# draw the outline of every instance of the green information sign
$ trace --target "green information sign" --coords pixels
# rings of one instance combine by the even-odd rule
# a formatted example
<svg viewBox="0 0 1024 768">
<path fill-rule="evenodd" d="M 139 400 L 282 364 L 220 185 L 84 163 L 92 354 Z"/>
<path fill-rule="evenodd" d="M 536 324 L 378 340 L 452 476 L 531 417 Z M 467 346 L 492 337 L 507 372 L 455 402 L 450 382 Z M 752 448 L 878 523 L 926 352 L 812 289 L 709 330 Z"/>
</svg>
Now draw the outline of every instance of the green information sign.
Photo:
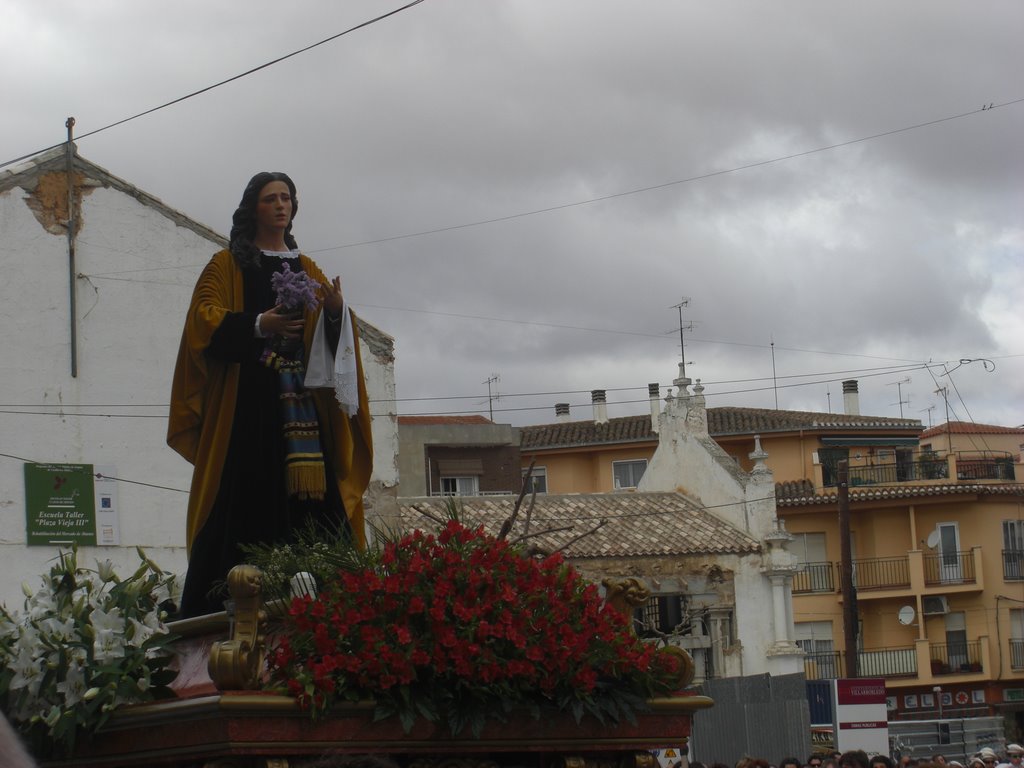
<svg viewBox="0 0 1024 768">
<path fill-rule="evenodd" d="M 27 544 L 39 546 L 76 543 L 83 545 L 96 545 L 96 522 L 94 473 L 92 464 L 28 464 L 24 465 L 25 479 L 27 527 Z"/>
</svg>

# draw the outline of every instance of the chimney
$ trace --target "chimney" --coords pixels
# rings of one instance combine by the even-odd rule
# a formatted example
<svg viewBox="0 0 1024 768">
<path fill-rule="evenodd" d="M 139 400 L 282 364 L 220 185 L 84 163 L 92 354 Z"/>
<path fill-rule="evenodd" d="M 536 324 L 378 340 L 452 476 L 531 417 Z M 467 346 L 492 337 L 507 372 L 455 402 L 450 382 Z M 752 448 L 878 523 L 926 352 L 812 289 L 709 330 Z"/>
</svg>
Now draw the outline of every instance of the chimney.
<svg viewBox="0 0 1024 768">
<path fill-rule="evenodd" d="M 606 394 L 605 390 L 597 389 L 592 391 L 592 400 L 594 416 L 594 422 L 597 424 L 603 424 L 608 422 L 606 399 Z"/>
<path fill-rule="evenodd" d="M 660 405 L 660 386 L 658 382 L 648 384 L 651 418 L 651 427 L 653 432 L 658 433 L 659 429 Z"/>
<path fill-rule="evenodd" d="M 556 403 L 555 406 L 556 421 L 561 423 L 570 421 L 570 403 Z"/>
<path fill-rule="evenodd" d="M 842 382 L 842 386 L 844 402 L 844 413 L 847 415 L 860 415 L 858 381 L 856 380 L 847 380 Z"/>
</svg>

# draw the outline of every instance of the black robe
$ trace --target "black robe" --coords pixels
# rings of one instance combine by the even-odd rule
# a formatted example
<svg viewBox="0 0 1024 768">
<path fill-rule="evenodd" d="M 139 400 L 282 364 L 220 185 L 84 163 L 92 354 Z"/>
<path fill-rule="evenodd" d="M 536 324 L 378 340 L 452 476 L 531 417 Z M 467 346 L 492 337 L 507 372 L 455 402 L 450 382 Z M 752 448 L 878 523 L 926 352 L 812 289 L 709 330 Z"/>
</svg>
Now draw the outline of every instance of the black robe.
<svg viewBox="0 0 1024 768">
<path fill-rule="evenodd" d="M 278 374 L 259 361 L 267 341 L 253 336 L 257 314 L 272 309 L 276 302 L 269 278 L 287 262 L 293 272 L 302 270 L 299 260 L 263 255 L 259 269 L 243 269 L 245 311 L 229 313 L 215 332 L 206 353 L 210 357 L 240 365 L 237 399 L 230 440 L 218 492 L 208 517 L 193 543 L 182 598 L 180 617 L 185 618 L 223 610 L 227 592 L 221 588 L 230 569 L 245 560 L 240 544 L 284 542 L 312 522 L 333 531 L 348 530 L 348 519 L 336 483 L 328 480 L 324 500 L 300 500 L 287 493 L 285 466 L 286 447 L 283 435 Z M 324 322 L 332 352 L 336 350 L 339 334 L 335 323 Z M 330 479 L 331 456 L 325 456 L 325 471 Z"/>
</svg>

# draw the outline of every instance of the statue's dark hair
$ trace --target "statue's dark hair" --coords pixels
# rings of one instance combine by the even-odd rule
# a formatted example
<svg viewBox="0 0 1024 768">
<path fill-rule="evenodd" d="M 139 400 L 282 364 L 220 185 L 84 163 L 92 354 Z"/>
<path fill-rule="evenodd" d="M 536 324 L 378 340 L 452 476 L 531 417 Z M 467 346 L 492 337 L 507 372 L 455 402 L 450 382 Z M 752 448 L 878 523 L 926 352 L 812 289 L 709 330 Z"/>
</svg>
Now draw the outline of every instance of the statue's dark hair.
<svg viewBox="0 0 1024 768">
<path fill-rule="evenodd" d="M 242 268 L 258 267 L 260 262 L 260 251 L 252 242 L 256 234 L 256 209 L 260 191 L 270 182 L 281 181 L 287 184 L 292 200 L 292 219 L 288 224 L 284 236 L 285 244 L 292 249 L 299 247 L 291 233 L 292 223 L 299 207 L 295 184 L 289 176 L 282 172 L 259 172 L 249 181 L 243 193 L 242 198 L 232 218 L 232 226 L 229 239 L 229 249 Z"/>
</svg>

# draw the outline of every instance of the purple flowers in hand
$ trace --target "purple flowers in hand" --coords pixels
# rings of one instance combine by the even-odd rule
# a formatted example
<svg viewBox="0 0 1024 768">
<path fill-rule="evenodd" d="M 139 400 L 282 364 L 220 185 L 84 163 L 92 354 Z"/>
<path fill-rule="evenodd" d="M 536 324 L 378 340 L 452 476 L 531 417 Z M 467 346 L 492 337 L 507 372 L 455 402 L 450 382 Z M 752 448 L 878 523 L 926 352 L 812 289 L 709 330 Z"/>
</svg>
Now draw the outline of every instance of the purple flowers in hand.
<svg viewBox="0 0 1024 768">
<path fill-rule="evenodd" d="M 271 286 L 276 293 L 277 303 L 287 310 L 298 310 L 305 306 L 311 311 L 316 309 L 319 304 L 317 293 L 320 286 L 303 271 L 293 272 L 288 263 L 284 263 L 282 271 L 274 274 L 271 278 Z"/>
</svg>

